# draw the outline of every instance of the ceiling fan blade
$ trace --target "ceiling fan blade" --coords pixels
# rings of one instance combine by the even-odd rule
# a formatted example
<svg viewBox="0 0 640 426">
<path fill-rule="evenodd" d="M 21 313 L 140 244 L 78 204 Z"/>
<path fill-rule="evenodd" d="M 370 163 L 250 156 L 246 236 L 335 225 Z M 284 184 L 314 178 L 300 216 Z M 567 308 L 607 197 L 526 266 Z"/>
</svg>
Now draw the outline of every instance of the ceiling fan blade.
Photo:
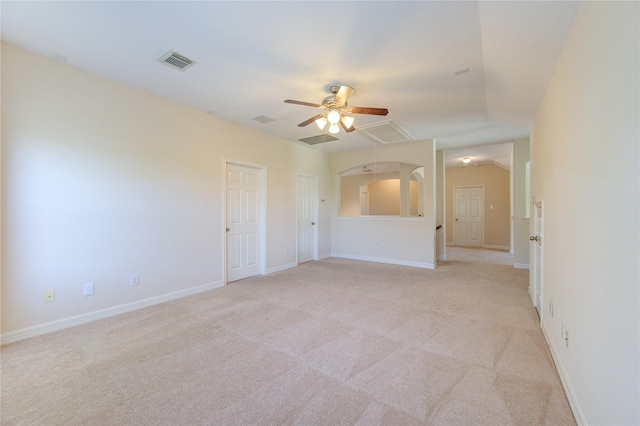
<svg viewBox="0 0 640 426">
<path fill-rule="evenodd" d="M 335 96 L 335 102 L 339 105 L 344 105 L 347 101 L 348 99 L 355 90 L 352 87 L 348 86 L 340 86 L 339 90 Z"/>
<path fill-rule="evenodd" d="M 361 107 L 360 107 L 350 107 L 350 113 L 364 114 L 377 115 L 386 116 L 388 113 L 388 109 L 384 108 Z"/>
<path fill-rule="evenodd" d="M 350 127 L 348 129 L 342 120 L 340 120 L 339 123 L 341 127 L 342 127 L 345 132 L 351 132 L 355 130 L 356 130 L 354 126 L 353 125 Z"/>
<path fill-rule="evenodd" d="M 323 114 L 318 114 L 315 116 L 310 118 L 299 124 L 298 123 L 298 127 L 304 127 L 313 122 L 323 116 L 321 115 Z"/>
<path fill-rule="evenodd" d="M 321 105 L 319 104 L 301 101 L 299 101 L 287 99 L 288 100 L 284 100 L 285 103 L 295 104 L 299 105 L 315 107 L 321 107 Z"/>
</svg>

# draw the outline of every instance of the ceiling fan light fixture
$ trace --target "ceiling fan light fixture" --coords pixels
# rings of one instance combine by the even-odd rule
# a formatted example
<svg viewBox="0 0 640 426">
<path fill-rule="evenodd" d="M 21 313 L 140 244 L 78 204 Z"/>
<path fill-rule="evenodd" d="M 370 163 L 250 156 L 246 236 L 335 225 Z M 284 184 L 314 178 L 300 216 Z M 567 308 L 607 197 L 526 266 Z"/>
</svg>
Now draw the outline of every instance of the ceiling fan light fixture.
<svg viewBox="0 0 640 426">
<path fill-rule="evenodd" d="M 315 121 L 316 125 L 318 126 L 320 130 L 323 130 L 327 123 L 328 122 L 326 117 L 322 116 L 324 117 L 321 117 L 316 120 Z"/>
<path fill-rule="evenodd" d="M 470 157 L 464 157 L 462 160 L 463 163 L 466 164 L 470 163 L 471 159 Z"/>
<path fill-rule="evenodd" d="M 354 122 L 354 118 L 350 116 L 344 116 L 343 118 L 342 116 L 342 121 L 346 127 L 347 129 L 352 127 L 352 126 Z"/>
<path fill-rule="evenodd" d="M 327 114 L 327 119 L 329 123 L 333 125 L 337 125 L 341 118 L 340 114 L 337 110 L 333 109 Z"/>
<path fill-rule="evenodd" d="M 339 132 L 339 126 L 336 124 L 332 123 L 329 128 L 329 132 L 333 134 L 335 134 Z"/>
</svg>

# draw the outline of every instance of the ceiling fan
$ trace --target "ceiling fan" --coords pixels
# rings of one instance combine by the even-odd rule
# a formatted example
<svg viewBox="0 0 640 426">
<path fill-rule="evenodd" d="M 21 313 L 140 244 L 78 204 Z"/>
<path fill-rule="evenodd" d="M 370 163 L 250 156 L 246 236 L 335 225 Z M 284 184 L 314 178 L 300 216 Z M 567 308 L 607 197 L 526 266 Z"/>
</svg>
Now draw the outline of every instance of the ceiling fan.
<svg viewBox="0 0 640 426">
<path fill-rule="evenodd" d="M 352 113 L 359 114 L 365 114 L 385 116 L 388 114 L 388 109 L 384 108 L 360 107 L 348 107 L 347 102 L 348 98 L 352 95 L 355 89 L 349 86 L 331 86 L 329 89 L 331 95 L 324 98 L 321 104 L 292 100 L 288 99 L 283 102 L 294 104 L 319 108 L 323 109 L 324 111 L 297 125 L 300 127 L 304 127 L 314 121 L 322 131 L 328 122 L 330 124 L 329 133 L 339 133 L 339 125 L 347 132 L 351 132 L 355 130 L 353 126 L 354 118 L 348 115 Z"/>
</svg>

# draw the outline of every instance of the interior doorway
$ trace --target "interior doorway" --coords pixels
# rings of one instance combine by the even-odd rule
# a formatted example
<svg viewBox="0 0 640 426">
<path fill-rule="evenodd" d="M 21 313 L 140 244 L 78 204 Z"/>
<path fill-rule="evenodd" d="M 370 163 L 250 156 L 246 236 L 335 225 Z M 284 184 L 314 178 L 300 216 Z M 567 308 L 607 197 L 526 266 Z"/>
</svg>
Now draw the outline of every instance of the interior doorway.
<svg viewBox="0 0 640 426">
<path fill-rule="evenodd" d="M 226 208 L 225 209 L 226 237 L 225 241 L 226 281 L 231 282 L 264 273 L 264 255 L 265 251 L 264 230 L 264 168 L 228 162 L 225 165 L 225 180 L 226 184 L 225 199 Z"/>
<path fill-rule="evenodd" d="M 455 246 L 472 247 L 483 247 L 484 209 L 484 195 L 483 186 L 464 186 L 453 188 L 454 204 L 454 215 L 453 230 L 454 236 L 453 241 Z"/>
</svg>

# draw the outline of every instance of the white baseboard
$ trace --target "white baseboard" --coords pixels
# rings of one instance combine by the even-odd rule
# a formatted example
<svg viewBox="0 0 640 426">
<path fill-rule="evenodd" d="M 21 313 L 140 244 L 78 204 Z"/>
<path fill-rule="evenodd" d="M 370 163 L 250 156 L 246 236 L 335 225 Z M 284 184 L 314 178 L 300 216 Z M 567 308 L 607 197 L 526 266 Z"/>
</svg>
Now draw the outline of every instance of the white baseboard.
<svg viewBox="0 0 640 426">
<path fill-rule="evenodd" d="M 529 264 L 519 263 L 514 263 L 513 266 L 514 268 L 521 269 L 530 269 L 530 265 Z"/>
<path fill-rule="evenodd" d="M 379 258 L 337 253 L 332 253 L 331 255 L 332 257 L 366 261 L 371 262 L 390 264 L 415 267 L 427 269 L 435 269 L 437 265 L 430 263 L 408 261 L 393 259 Z"/>
<path fill-rule="evenodd" d="M 6 333 L 0 336 L 0 345 L 7 344 L 76 326 L 121 314 L 192 295 L 222 287 L 225 285 L 222 281 L 215 282 L 153 297 L 138 301 L 124 304 L 92 312 L 50 322 Z"/>
<path fill-rule="evenodd" d="M 327 253 L 327 254 L 320 255 L 318 258 L 318 260 L 322 260 L 327 259 L 331 257 L 332 257 L 331 253 Z"/>
<path fill-rule="evenodd" d="M 528 293 L 530 297 L 531 303 L 532 301 L 532 305 L 535 309 L 536 305 L 536 300 L 535 302 L 533 294 L 532 292 L 532 288 L 530 284 L 528 287 Z"/>
<path fill-rule="evenodd" d="M 546 328 L 546 324 L 541 320 L 540 325 L 545 339 L 560 378 L 571 409 L 577 424 L 579 426 L 587 425 L 587 423 L 574 390 L 572 386 L 567 373 L 561 361 L 558 351 L 554 344 L 552 339 L 549 338 L 549 333 Z"/>
<path fill-rule="evenodd" d="M 509 250 L 509 246 L 497 245 L 484 245 L 483 248 L 492 249 L 505 250 Z"/>
<path fill-rule="evenodd" d="M 270 274 L 282 271 L 293 268 L 298 266 L 298 262 L 293 262 L 288 264 L 282 265 L 276 267 L 270 268 L 267 270 L 267 274 Z"/>
</svg>

